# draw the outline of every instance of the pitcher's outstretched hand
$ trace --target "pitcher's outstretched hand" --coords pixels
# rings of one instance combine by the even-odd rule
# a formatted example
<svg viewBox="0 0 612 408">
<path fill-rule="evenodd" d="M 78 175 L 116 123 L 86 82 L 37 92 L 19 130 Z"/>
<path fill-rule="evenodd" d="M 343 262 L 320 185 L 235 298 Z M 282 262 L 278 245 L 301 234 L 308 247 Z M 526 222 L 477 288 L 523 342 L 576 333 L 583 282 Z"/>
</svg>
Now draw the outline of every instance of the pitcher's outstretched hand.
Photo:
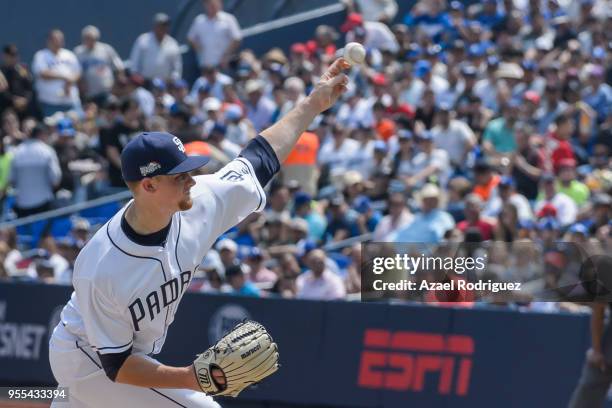
<svg viewBox="0 0 612 408">
<path fill-rule="evenodd" d="M 352 66 L 343 58 L 337 58 L 322 76 L 309 96 L 310 100 L 320 113 L 330 108 L 347 89 L 348 78 L 344 71 Z"/>
</svg>

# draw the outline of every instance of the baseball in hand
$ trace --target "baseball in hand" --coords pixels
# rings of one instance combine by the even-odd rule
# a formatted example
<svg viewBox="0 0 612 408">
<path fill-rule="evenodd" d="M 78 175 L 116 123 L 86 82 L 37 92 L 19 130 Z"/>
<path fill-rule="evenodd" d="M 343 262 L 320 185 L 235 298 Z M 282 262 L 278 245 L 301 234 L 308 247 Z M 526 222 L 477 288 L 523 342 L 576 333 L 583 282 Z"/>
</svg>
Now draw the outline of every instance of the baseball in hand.
<svg viewBox="0 0 612 408">
<path fill-rule="evenodd" d="M 355 42 L 350 42 L 345 45 L 344 50 L 343 57 L 352 65 L 359 65 L 365 62 L 366 53 L 365 49 L 362 44 Z"/>
</svg>

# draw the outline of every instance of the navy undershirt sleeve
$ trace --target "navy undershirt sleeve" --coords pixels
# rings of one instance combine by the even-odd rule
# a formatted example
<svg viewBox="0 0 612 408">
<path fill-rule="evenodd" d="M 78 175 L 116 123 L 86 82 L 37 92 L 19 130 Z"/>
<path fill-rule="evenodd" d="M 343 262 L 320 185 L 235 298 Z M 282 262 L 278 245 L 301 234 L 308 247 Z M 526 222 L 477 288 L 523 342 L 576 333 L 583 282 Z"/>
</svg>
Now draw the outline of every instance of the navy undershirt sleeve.
<svg viewBox="0 0 612 408">
<path fill-rule="evenodd" d="M 109 379 L 114 382 L 116 381 L 117 374 L 127 358 L 131 355 L 132 347 L 129 348 L 129 349 L 121 353 L 117 353 L 103 354 L 98 353 L 101 363 L 106 374 Z"/>
<path fill-rule="evenodd" d="M 257 178 L 261 186 L 264 187 L 280 169 L 280 163 L 274 151 L 266 139 L 259 135 L 250 141 L 241 152 L 239 156 L 247 159 L 252 164 Z"/>
</svg>

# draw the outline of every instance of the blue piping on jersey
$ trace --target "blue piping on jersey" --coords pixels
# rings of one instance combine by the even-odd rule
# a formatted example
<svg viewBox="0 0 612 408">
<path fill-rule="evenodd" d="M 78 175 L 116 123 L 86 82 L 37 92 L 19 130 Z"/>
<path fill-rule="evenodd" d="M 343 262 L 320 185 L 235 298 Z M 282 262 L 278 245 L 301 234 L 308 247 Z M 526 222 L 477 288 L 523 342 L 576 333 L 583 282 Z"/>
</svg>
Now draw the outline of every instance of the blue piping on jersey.
<svg viewBox="0 0 612 408">
<path fill-rule="evenodd" d="M 167 280 L 163 264 L 159 259 L 151 257 L 137 256 L 129 253 L 120 248 L 112 239 L 109 232 L 110 222 L 107 222 L 107 235 L 109 239 L 113 246 L 114 246 L 123 253 L 129 256 L 141 259 L 151 259 L 156 261 L 160 263 L 164 278 L 164 282 L 167 282 Z M 154 341 L 153 345 L 153 349 L 151 353 L 155 350 L 156 342 L 166 336 L 168 326 L 167 322 L 169 310 L 167 307 L 167 312 L 164 324 L 164 332 L 162 336 Z"/>
<path fill-rule="evenodd" d="M 160 263 L 160 264 L 164 278 L 164 282 L 167 282 L 167 279 L 163 265 L 163 264 L 159 259 L 152 257 L 139 256 L 131 254 L 125 251 L 116 244 L 112 239 L 109 232 L 110 222 L 107 225 L 107 235 L 109 239 L 113 246 L 114 246 L 123 253 L 127 255 L 135 258 L 144 259 L 149 259 L 154 260 Z"/>
<path fill-rule="evenodd" d="M 181 269 L 180 263 L 178 257 L 178 246 L 181 230 L 182 219 L 180 214 L 179 212 L 178 219 L 179 219 L 178 224 L 178 230 L 175 247 L 175 256 L 178 268 L 179 267 L 179 272 L 183 272 L 182 267 Z"/>
</svg>

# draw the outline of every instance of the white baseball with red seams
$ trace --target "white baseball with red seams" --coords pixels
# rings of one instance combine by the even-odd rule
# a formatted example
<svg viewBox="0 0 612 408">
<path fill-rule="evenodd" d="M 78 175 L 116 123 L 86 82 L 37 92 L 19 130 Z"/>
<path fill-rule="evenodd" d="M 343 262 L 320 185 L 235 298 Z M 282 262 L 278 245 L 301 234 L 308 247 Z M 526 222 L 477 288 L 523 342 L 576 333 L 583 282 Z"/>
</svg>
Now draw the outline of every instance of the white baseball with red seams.
<svg viewBox="0 0 612 408">
<path fill-rule="evenodd" d="M 350 42 L 345 45 L 344 50 L 343 57 L 352 65 L 359 65 L 365 63 L 366 51 L 362 44 L 355 42 Z"/>
</svg>

